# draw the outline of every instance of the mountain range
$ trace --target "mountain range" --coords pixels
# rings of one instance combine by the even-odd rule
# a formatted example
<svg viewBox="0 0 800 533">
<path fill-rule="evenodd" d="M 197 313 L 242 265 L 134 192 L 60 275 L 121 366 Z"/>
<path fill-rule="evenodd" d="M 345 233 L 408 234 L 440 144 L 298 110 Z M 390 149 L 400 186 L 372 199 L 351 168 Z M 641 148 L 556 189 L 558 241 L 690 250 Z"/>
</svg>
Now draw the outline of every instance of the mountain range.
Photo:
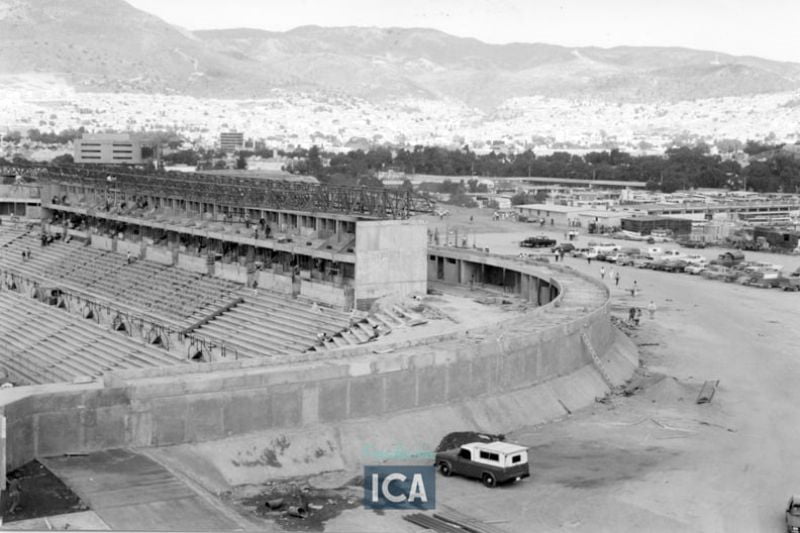
<svg viewBox="0 0 800 533">
<path fill-rule="evenodd" d="M 491 109 L 513 97 L 542 96 L 634 102 L 672 101 L 781 92 L 800 89 L 800 64 L 688 49 L 651 47 L 575 48 L 536 43 L 488 44 L 475 39 L 456 37 L 436 30 L 415 28 L 301 27 L 283 33 L 243 28 L 189 32 L 135 8 L 121 0 L 0 0 L 0 74 L 48 73 L 65 77 L 78 90 L 103 91 L 161 92 L 223 98 L 256 98 L 268 95 L 272 89 L 331 92 L 371 99 L 405 98 L 454 99 L 482 109 Z"/>
</svg>

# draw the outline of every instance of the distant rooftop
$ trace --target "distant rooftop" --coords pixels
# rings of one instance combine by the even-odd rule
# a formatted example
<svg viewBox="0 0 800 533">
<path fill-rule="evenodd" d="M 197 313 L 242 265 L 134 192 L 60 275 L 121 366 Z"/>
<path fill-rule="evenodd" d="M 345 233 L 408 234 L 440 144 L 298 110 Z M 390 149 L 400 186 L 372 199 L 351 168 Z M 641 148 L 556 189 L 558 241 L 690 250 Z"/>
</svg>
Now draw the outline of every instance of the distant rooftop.
<svg viewBox="0 0 800 533">
<path fill-rule="evenodd" d="M 278 180 L 300 182 L 316 184 L 320 182 L 315 177 L 306 175 L 292 174 L 284 171 L 272 170 L 253 170 L 231 169 L 214 169 L 208 170 L 193 171 L 200 174 L 235 177 L 274 180 Z"/>
<path fill-rule="evenodd" d="M 517 205 L 516 208 L 519 209 L 538 210 L 543 211 L 563 213 L 568 213 L 582 211 L 586 211 L 586 207 L 579 207 L 550 204 L 524 204 L 522 205 Z"/>
<path fill-rule="evenodd" d="M 132 136 L 128 133 L 94 133 L 90 134 L 83 134 L 80 140 L 103 141 L 128 141 L 132 139 Z"/>
</svg>

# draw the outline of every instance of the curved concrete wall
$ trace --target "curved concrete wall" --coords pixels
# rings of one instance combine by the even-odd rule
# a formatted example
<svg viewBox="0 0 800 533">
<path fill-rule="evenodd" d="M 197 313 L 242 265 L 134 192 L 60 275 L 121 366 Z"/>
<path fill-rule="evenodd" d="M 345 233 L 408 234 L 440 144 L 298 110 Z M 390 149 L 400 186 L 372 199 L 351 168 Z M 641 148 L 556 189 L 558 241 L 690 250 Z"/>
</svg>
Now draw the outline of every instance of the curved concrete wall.
<svg viewBox="0 0 800 533">
<path fill-rule="evenodd" d="M 592 359 L 581 334 L 585 332 L 598 354 L 607 353 L 619 339 L 608 319 L 607 292 L 604 287 L 602 303 L 593 309 L 558 310 L 563 320 L 552 325 L 551 316 L 559 306 L 567 306 L 570 293 L 564 290 L 552 303 L 507 322 L 438 337 L 396 345 L 391 353 L 371 353 L 374 347 L 362 346 L 320 359 L 279 363 L 254 361 L 197 365 L 192 370 L 156 369 L 133 376 L 112 376 L 103 384 L 74 385 L 65 384 L 15 389 L 2 406 L 7 422 L 6 462 L 12 469 L 36 457 L 124 446 L 158 446 L 207 441 L 276 428 L 298 428 L 380 416 L 384 417 L 527 389 L 592 368 Z M 484 255 L 479 260 L 524 275 L 548 279 L 559 274 L 551 268 L 527 265 L 508 259 Z M 455 250 L 438 250 L 429 252 L 463 258 L 476 256 Z M 596 371 L 590 395 L 604 386 Z"/>
</svg>

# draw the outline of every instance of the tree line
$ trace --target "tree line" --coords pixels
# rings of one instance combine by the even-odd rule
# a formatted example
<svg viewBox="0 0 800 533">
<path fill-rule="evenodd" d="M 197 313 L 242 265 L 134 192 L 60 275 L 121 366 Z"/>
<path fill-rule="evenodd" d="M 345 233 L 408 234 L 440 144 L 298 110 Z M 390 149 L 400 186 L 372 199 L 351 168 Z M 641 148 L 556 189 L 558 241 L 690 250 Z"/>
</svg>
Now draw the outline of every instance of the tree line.
<svg viewBox="0 0 800 533">
<path fill-rule="evenodd" d="M 800 192 L 800 145 L 795 151 L 783 150 L 784 146 L 748 141 L 743 147 L 744 154 L 754 156 L 747 165 L 711 153 L 707 145 L 684 146 L 667 149 L 663 155 L 635 156 L 617 149 L 591 152 L 584 155 L 556 152 L 546 155 L 536 155 L 530 150 L 516 154 L 495 153 L 477 154 L 466 146 L 460 149 L 425 146 L 395 149 L 378 147 L 365 151 L 356 150 L 345 153 L 325 153 L 317 146 L 276 153 L 288 159 L 284 169 L 292 173 L 310 175 L 329 185 L 368 187 L 383 187 L 377 175 L 381 170 L 409 174 L 427 174 L 453 177 L 453 183 L 461 185 L 458 193 L 473 192 L 468 181 L 481 177 L 547 177 L 590 180 L 643 181 L 649 190 L 660 190 L 667 193 L 689 188 L 722 188 L 763 192 Z M 182 163 L 204 168 L 215 168 L 223 154 L 216 150 L 179 150 L 162 157 L 165 163 Z M 249 156 L 273 157 L 276 152 L 270 149 L 237 152 L 236 167 L 244 169 Z M 81 132 L 75 129 L 57 134 L 65 138 Z M 441 185 L 433 186 L 433 192 L 453 192 L 443 190 Z M 62 155 L 59 163 L 69 163 L 71 158 Z M 33 132 L 40 139 L 42 134 Z"/>
<path fill-rule="evenodd" d="M 324 183 L 361 186 L 377 185 L 376 172 L 391 170 L 408 174 L 427 174 L 460 177 L 468 181 L 471 177 L 547 177 L 590 180 L 643 181 L 649 190 L 660 190 L 667 193 L 686 188 L 726 188 L 736 190 L 746 189 L 761 192 L 800 192 L 800 159 L 791 153 L 781 150 L 784 145 L 769 145 L 749 140 L 743 149 L 747 155 L 764 155 L 745 166 L 734 160 L 711 154 L 708 145 L 669 148 L 663 155 L 635 156 L 617 149 L 588 153 L 582 156 L 563 152 L 537 156 L 530 150 L 517 154 L 491 153 L 479 155 L 465 147 L 457 150 L 438 147 L 422 146 L 394 151 L 387 148 L 377 148 L 367 151 L 357 150 L 342 154 L 323 154 L 317 146 L 289 153 L 297 162 L 287 168 L 290 172 L 312 175 Z"/>
</svg>

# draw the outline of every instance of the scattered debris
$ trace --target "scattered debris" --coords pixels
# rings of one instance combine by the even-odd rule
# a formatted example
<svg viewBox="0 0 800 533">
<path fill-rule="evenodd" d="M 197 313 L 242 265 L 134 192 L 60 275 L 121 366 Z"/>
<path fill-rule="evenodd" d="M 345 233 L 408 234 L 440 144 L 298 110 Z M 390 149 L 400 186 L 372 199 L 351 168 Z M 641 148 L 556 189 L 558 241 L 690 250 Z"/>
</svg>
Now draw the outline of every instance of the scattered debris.
<svg viewBox="0 0 800 533">
<path fill-rule="evenodd" d="M 558 403 L 563 407 L 567 414 L 571 415 L 572 413 L 570 409 L 565 405 L 561 399 L 558 399 Z"/>
<path fill-rule="evenodd" d="M 269 509 L 274 510 L 278 509 L 282 507 L 284 502 L 282 498 L 275 498 L 277 499 L 268 500 L 264 503 Z"/>
<path fill-rule="evenodd" d="M 308 517 L 308 509 L 304 506 L 289 506 L 286 513 L 290 516 L 298 518 L 302 518 L 304 519 Z"/>
<path fill-rule="evenodd" d="M 273 521 L 283 530 L 294 531 L 323 531 L 327 521 L 335 517 L 345 510 L 355 508 L 362 504 L 363 480 L 359 475 L 347 481 L 341 482 L 337 488 L 316 488 L 309 484 L 310 478 L 298 478 L 290 480 L 275 481 L 257 486 L 243 486 L 228 493 L 224 498 L 234 502 L 234 506 L 243 513 Z"/>
</svg>

